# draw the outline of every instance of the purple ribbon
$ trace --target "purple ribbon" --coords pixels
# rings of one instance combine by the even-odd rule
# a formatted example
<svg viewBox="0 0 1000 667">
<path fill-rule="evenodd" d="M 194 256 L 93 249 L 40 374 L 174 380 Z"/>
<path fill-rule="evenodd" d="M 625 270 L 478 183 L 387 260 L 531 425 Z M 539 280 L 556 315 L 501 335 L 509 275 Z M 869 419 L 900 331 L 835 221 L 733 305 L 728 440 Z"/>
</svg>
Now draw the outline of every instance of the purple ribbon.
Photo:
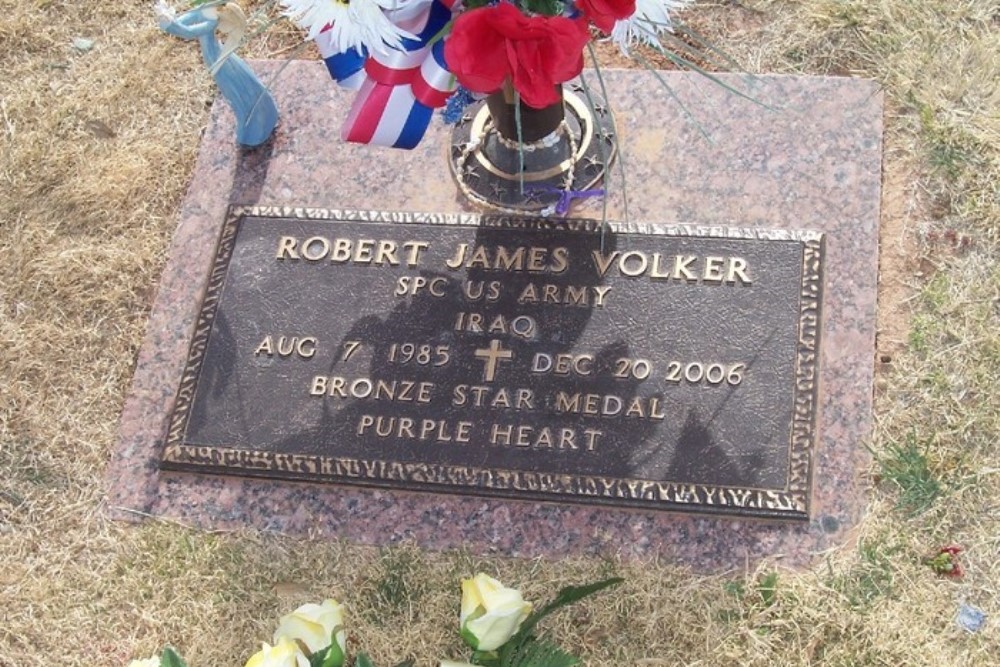
<svg viewBox="0 0 1000 667">
<path fill-rule="evenodd" d="M 548 187 L 543 187 L 539 188 L 529 188 L 530 191 L 549 193 L 554 194 L 558 193 L 559 197 L 554 210 L 556 214 L 562 217 L 566 216 L 572 203 L 576 199 L 580 199 L 604 196 L 606 193 L 604 189 L 575 190 L 571 189 L 563 189 Z"/>
</svg>

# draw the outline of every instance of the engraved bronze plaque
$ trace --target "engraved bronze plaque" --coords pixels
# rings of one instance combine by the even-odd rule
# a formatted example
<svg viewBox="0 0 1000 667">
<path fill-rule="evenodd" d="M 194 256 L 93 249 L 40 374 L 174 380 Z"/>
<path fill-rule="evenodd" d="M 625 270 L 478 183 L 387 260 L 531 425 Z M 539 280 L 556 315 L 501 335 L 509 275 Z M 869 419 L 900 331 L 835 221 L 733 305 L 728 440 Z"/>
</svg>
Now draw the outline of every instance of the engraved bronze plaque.
<svg viewBox="0 0 1000 667">
<path fill-rule="evenodd" d="M 819 233 L 713 227 L 607 224 L 584 220 L 259 208 L 233 208 L 224 228 L 168 432 L 163 468 L 398 488 L 792 519 L 808 518 L 811 462 L 814 458 L 823 244 Z"/>
</svg>

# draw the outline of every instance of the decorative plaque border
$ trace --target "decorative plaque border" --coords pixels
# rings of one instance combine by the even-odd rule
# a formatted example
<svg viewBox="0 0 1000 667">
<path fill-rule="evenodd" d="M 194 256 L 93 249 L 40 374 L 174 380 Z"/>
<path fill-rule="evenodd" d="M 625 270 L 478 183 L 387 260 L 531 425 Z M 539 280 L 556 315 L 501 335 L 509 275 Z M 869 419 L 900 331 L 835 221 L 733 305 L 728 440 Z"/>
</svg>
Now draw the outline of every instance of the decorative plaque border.
<svg viewBox="0 0 1000 667">
<path fill-rule="evenodd" d="M 294 207 L 233 206 L 227 213 L 168 427 L 160 468 L 192 472 L 231 472 L 238 475 L 345 483 L 421 491 L 482 494 L 518 499 L 561 501 L 723 514 L 803 521 L 809 518 L 811 480 L 819 409 L 819 345 L 823 284 L 824 234 L 807 230 L 780 230 L 739 227 L 606 222 L 586 219 L 552 219 L 479 214 L 360 211 Z M 547 229 L 594 233 L 603 227 L 617 233 L 802 242 L 803 254 L 787 487 L 781 490 L 713 486 L 662 481 L 479 468 L 475 467 L 264 452 L 217 446 L 196 446 L 183 443 L 197 384 L 242 218 L 246 217 L 385 223 L 412 225 L 486 226 L 513 229 Z"/>
</svg>

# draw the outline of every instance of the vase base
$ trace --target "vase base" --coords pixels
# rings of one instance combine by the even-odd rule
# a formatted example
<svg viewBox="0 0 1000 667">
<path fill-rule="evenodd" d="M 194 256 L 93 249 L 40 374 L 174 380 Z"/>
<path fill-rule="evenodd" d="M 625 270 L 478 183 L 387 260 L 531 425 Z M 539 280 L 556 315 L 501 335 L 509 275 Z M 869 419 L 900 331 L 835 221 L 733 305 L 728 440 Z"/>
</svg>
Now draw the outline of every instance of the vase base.
<svg viewBox="0 0 1000 667">
<path fill-rule="evenodd" d="M 485 101 L 469 106 L 453 131 L 450 161 L 452 172 L 464 196 L 474 203 L 489 209 L 512 213 L 559 212 L 561 202 L 566 202 L 566 191 L 580 193 L 598 186 L 618 152 L 613 117 L 603 100 L 595 98 L 592 108 L 583 95 L 581 86 L 564 91 L 565 119 L 557 130 L 542 140 L 520 146 L 501 137 L 494 127 Z"/>
</svg>

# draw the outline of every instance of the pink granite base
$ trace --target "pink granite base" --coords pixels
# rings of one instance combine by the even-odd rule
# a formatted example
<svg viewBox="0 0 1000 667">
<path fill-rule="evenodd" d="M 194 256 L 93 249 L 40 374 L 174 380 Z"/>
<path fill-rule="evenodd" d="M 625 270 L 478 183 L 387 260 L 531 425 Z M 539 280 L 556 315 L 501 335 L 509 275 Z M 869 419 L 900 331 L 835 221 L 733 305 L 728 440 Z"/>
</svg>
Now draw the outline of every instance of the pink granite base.
<svg viewBox="0 0 1000 667">
<path fill-rule="evenodd" d="M 226 105 L 216 102 L 202 141 L 191 188 L 185 200 L 121 422 L 120 441 L 108 468 L 107 512 L 112 517 L 132 520 L 148 514 L 211 529 L 257 528 L 289 534 L 338 537 L 365 544 L 412 542 L 437 550 L 458 547 L 525 557 L 594 554 L 663 559 L 703 570 L 729 569 L 772 556 L 791 566 L 806 566 L 815 555 L 845 542 L 864 511 L 865 498 L 860 474 L 866 464 L 865 443 L 871 432 L 883 96 L 871 80 L 768 76 L 755 80 L 752 94 L 771 108 L 743 100 L 694 74 L 664 73 L 674 94 L 689 108 L 712 142 L 706 141 L 652 74 L 642 71 L 604 71 L 604 78 L 618 123 L 627 182 L 628 220 L 820 230 L 828 234 L 821 378 L 820 440 L 815 458 L 813 520 L 807 524 L 786 524 L 595 507 L 158 472 L 158 459 L 225 209 L 230 203 L 440 212 L 471 210 L 458 196 L 446 163 L 450 129 L 436 118 L 422 144 L 412 152 L 341 144 L 338 132 L 352 95 L 333 86 L 322 62 L 289 63 L 274 86 L 282 117 L 274 139 L 259 150 L 241 151 L 234 144 L 233 119 Z M 608 219 L 625 220 L 620 174 L 615 172 L 608 201 Z M 573 216 L 600 217 L 600 204 L 590 201 L 574 209 Z M 265 74 L 286 63 L 258 62 L 254 66 Z"/>
</svg>

